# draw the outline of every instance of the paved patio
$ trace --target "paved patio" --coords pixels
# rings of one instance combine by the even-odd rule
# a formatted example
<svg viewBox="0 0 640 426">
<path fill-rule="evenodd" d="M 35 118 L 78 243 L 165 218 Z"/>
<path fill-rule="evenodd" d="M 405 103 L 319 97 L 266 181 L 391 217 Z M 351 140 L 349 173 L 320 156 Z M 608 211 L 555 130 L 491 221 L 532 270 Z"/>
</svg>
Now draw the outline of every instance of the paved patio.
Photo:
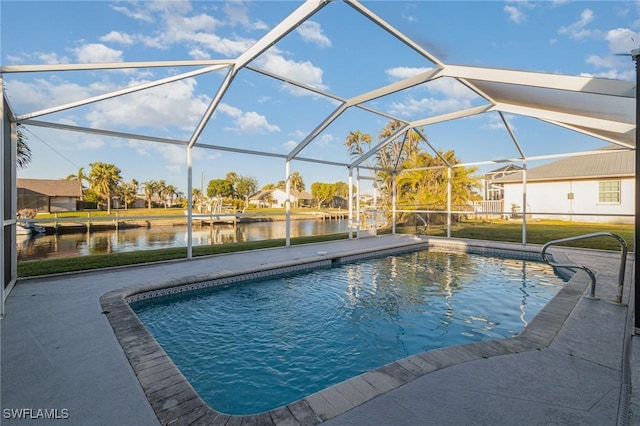
<svg viewBox="0 0 640 426">
<path fill-rule="evenodd" d="M 585 264 L 598 272 L 597 301 L 582 296 L 588 291 L 588 277 L 580 271 L 522 333 L 516 338 L 427 352 L 377 369 L 277 410 L 257 416 L 226 416 L 209 409 L 173 371 L 173 366 L 153 342 L 144 337 L 145 330 L 125 316 L 124 297 L 139 291 L 186 283 L 275 267 L 284 267 L 336 257 L 342 258 L 381 248 L 389 249 L 443 240 L 390 235 L 378 237 L 281 248 L 141 266 L 19 281 L 6 302 L 6 318 L 1 321 L 1 391 L 2 424 L 49 424 L 53 421 L 31 417 L 56 416 L 55 423 L 74 425 L 253 424 L 403 425 L 430 424 L 547 424 L 640 425 L 640 399 L 630 390 L 640 388 L 640 342 L 632 334 L 631 309 L 609 302 L 616 297 L 619 253 L 571 249 L 554 249 L 554 255 Z M 540 251 L 538 245 L 489 244 L 493 250 L 517 250 Z M 623 303 L 630 303 L 633 270 L 631 257 L 628 262 Z M 474 241 L 444 240 L 446 244 L 488 246 Z M 28 419 L 8 418 L 20 414 Z"/>
</svg>

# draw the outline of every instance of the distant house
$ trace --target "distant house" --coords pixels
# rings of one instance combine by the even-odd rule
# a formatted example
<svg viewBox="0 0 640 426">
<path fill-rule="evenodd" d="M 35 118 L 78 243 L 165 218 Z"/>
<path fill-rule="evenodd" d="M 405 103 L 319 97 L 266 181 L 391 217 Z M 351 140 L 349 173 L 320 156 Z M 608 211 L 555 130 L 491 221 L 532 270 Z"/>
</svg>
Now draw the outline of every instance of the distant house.
<svg viewBox="0 0 640 426">
<path fill-rule="evenodd" d="M 18 210 L 27 209 L 33 209 L 39 212 L 48 212 L 77 211 L 77 202 L 82 198 L 82 191 L 81 182 L 77 181 L 67 180 L 29 179 L 19 179 L 17 181 L 17 206 Z"/>
<path fill-rule="evenodd" d="M 504 196 L 503 191 L 503 187 L 499 184 L 495 184 L 496 180 L 512 174 L 521 171 L 522 167 L 510 164 L 509 165 L 493 170 L 484 174 L 482 180 L 483 184 L 484 200 L 491 201 L 503 200 Z"/>
<path fill-rule="evenodd" d="M 602 154 L 585 155 L 567 158 L 530 169 L 526 172 L 527 212 L 531 212 L 533 218 L 571 220 L 588 222 L 633 223 L 635 196 L 635 151 L 610 152 L 614 147 L 602 148 Z M 493 187 L 499 187 L 503 195 L 505 210 L 510 210 L 515 213 L 522 212 L 523 192 L 523 171 L 519 171 L 494 179 L 491 183 Z"/>
<path fill-rule="evenodd" d="M 249 204 L 258 207 L 284 207 L 287 198 L 286 191 L 279 189 L 272 189 L 268 190 L 261 190 L 253 196 L 249 198 Z M 293 207 L 296 203 L 300 206 L 311 205 L 313 201 L 313 198 L 311 194 L 305 191 L 299 191 L 291 190 L 291 195 L 290 199 Z"/>
<path fill-rule="evenodd" d="M 330 200 L 329 207 L 334 208 L 348 208 L 348 199 L 342 197 L 336 196 L 335 195 L 331 201 Z"/>
</svg>

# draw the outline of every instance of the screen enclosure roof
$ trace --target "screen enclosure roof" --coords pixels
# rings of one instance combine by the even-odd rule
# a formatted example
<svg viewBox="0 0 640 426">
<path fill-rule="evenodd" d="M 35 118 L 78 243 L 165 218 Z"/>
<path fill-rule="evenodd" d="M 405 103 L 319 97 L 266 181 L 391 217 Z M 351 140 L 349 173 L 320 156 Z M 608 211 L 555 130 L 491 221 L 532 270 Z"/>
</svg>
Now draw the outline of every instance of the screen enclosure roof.
<svg viewBox="0 0 640 426">
<path fill-rule="evenodd" d="M 355 95 L 347 96 L 303 83 L 291 76 L 278 75 L 260 66 L 260 59 L 269 49 L 323 9 L 334 7 L 338 2 L 309 0 L 301 4 L 237 57 L 211 60 L 158 61 L 40 65 L 11 65 L 2 67 L 2 74 L 24 73 L 108 70 L 132 68 L 188 67 L 192 70 L 104 94 L 24 113 L 10 112 L 13 121 L 23 124 L 193 147 L 197 147 L 294 160 L 308 161 L 350 167 L 367 167 L 366 161 L 386 144 L 403 136 L 409 130 L 416 129 L 427 144 L 436 152 L 422 131 L 433 125 L 485 114 L 498 113 L 504 124 L 504 130 L 519 154 L 509 161 L 526 160 L 526 153 L 519 147 L 517 132 L 512 131 L 507 119 L 509 115 L 527 116 L 548 124 L 584 134 L 618 146 L 622 149 L 635 149 L 635 82 L 452 64 L 445 63 L 418 43 L 392 26 L 360 2 L 353 0 L 339 2 L 353 10 L 354 19 L 368 19 L 390 39 L 414 51 L 425 65 L 420 72 L 400 80 Z M 298 90 L 305 91 L 330 102 L 332 108 L 315 122 L 315 127 L 302 137 L 286 152 L 275 152 L 261 148 L 259 143 L 248 147 L 212 143 L 201 136 L 231 87 L 243 82 L 235 77 L 241 72 L 254 74 L 279 81 Z M 64 124 L 59 120 L 46 120 L 47 115 L 85 106 L 126 95 L 135 95 L 165 84 L 214 72 L 223 74 L 220 85 L 210 93 L 210 101 L 205 111 L 197 119 L 189 138 L 179 139 L 135 132 L 125 132 L 117 128 L 94 128 Z M 388 137 L 375 143 L 360 157 L 351 157 L 346 153 L 339 159 L 324 160 L 306 156 L 305 152 L 333 122 L 354 109 L 391 121 L 397 120 L 403 124 Z M 375 107 L 376 101 L 403 91 L 440 80 L 452 80 L 475 94 L 477 99 L 474 105 L 440 114 L 407 118 Z M 487 152 L 487 162 L 493 157 Z M 361 33 L 352 37 L 364 37 Z"/>
</svg>

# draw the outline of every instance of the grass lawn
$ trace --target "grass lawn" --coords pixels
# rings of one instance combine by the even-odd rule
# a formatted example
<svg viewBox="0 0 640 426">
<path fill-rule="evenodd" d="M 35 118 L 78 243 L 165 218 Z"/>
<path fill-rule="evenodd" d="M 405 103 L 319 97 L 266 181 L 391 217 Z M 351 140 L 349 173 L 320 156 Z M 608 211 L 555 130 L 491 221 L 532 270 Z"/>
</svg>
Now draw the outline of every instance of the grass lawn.
<svg viewBox="0 0 640 426">
<path fill-rule="evenodd" d="M 91 255 L 73 258 L 51 259 L 19 262 L 17 267 L 19 278 L 110 267 L 130 265 L 186 258 L 187 248 L 170 248 L 164 249 L 97 255 Z M 580 235 L 608 231 L 619 235 L 627 242 L 630 253 L 634 250 L 634 225 L 621 225 L 574 223 L 555 221 L 529 221 L 527 225 L 527 244 L 543 244 L 549 241 Z M 495 221 L 491 223 L 473 222 L 462 223 L 452 226 L 452 237 L 509 242 L 522 242 L 522 223 Z M 275 247 L 285 246 L 285 239 L 272 240 L 193 247 L 193 257 L 202 256 Z M 620 247 L 615 239 L 608 237 L 598 237 L 567 244 L 568 246 L 619 251 Z M 291 238 L 292 245 L 327 241 L 348 238 L 348 233 L 321 236 Z M 446 227 L 433 225 L 426 231 L 420 226 L 418 233 L 435 236 L 446 236 Z M 396 226 L 397 233 L 416 233 L 416 226 Z M 278 211 L 264 212 L 274 216 L 282 213 Z M 148 215 L 148 209 L 136 209 L 144 212 Z M 165 209 L 152 209 L 154 216 L 157 211 Z M 166 209 L 174 213 L 177 209 Z M 380 233 L 391 233 L 388 229 Z"/>
<path fill-rule="evenodd" d="M 634 251 L 634 225 L 579 223 L 572 223 L 560 221 L 528 221 L 527 226 L 526 242 L 530 244 L 545 244 L 549 241 L 598 232 L 610 232 L 621 236 L 627 243 L 629 252 Z M 493 223 L 469 222 L 452 225 L 451 236 L 455 238 L 463 238 L 510 242 L 522 242 L 522 223 L 508 221 L 493 221 Z M 610 237 L 598 237 L 565 244 L 567 246 L 609 250 L 621 250 L 618 241 Z M 425 232 L 424 227 L 418 227 L 418 233 L 435 236 L 446 236 L 446 226 L 432 226 Z M 415 226 L 402 226 L 397 228 L 397 233 L 413 233 L 417 230 Z"/>
</svg>

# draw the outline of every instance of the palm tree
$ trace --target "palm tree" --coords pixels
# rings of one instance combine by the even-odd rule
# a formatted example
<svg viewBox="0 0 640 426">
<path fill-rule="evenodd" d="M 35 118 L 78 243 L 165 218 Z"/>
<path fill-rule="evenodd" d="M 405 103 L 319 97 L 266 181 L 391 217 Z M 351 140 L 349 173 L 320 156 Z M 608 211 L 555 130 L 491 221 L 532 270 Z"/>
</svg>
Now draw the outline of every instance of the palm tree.
<svg viewBox="0 0 640 426">
<path fill-rule="evenodd" d="M 31 162 L 32 158 L 32 154 L 30 149 L 26 141 L 27 139 L 23 132 L 20 123 L 17 126 L 17 149 L 16 158 L 17 168 L 20 169 L 24 168 Z"/>
<path fill-rule="evenodd" d="M 295 171 L 289 177 L 291 190 L 295 192 L 295 207 L 298 208 L 298 201 L 299 193 L 305 189 L 305 185 L 304 184 L 303 179 L 299 172 Z"/>
<path fill-rule="evenodd" d="M 111 197 L 116 194 L 118 186 L 121 180 L 120 171 L 115 165 L 100 162 L 90 163 L 91 169 L 89 176 L 91 183 L 91 187 L 96 194 L 107 200 L 107 209 L 109 215 L 111 211 Z"/>
<path fill-rule="evenodd" d="M 136 198 L 138 191 L 139 183 L 134 179 L 129 183 L 123 183 L 120 187 L 120 195 L 124 201 L 125 209 L 128 209 L 128 205 L 134 202 Z"/>
<path fill-rule="evenodd" d="M 164 180 L 160 180 L 155 184 L 157 184 L 156 191 L 157 194 L 162 201 L 166 210 L 167 207 L 166 196 L 167 186 L 165 181 Z"/>
<path fill-rule="evenodd" d="M 391 206 L 393 197 L 392 190 L 394 175 L 393 171 L 401 169 L 404 162 L 414 153 L 419 150 L 418 143 L 421 139 L 417 132 L 410 130 L 403 135 L 388 143 L 376 152 L 376 167 L 383 169 L 389 170 L 389 172 L 378 172 L 376 178 L 376 183 L 381 195 L 381 204 L 388 209 Z M 379 140 L 384 140 L 393 134 L 396 130 L 402 126 L 402 123 L 398 121 L 390 121 L 381 131 L 379 135 Z"/>
<path fill-rule="evenodd" d="M 173 185 L 169 184 L 171 185 L 166 185 L 164 189 L 165 200 L 168 199 L 169 203 L 168 201 L 169 206 L 172 206 L 173 204 L 174 197 L 178 196 L 177 195 L 177 188 Z M 166 209 L 166 205 L 165 203 L 165 207 Z"/>
<path fill-rule="evenodd" d="M 353 158 L 358 157 L 362 155 L 366 152 L 363 148 L 363 144 L 367 144 L 367 150 L 369 149 L 372 141 L 371 136 L 367 133 L 363 133 L 358 130 L 349 133 L 344 143 L 347 147 L 349 155 Z"/>
<path fill-rule="evenodd" d="M 88 176 L 84 174 L 84 168 L 80 167 L 76 175 L 72 174 L 68 175 L 65 179 L 67 180 L 74 181 L 79 181 L 81 185 L 81 195 L 80 199 L 82 202 L 83 198 L 83 192 L 85 188 L 84 184 L 83 186 L 83 181 L 85 181 L 90 185 L 92 184 L 91 183 Z"/>
<path fill-rule="evenodd" d="M 201 190 L 196 188 L 192 188 L 192 202 L 194 207 L 198 206 L 197 207 L 198 212 L 202 212 L 202 207 L 204 203 L 204 196 Z"/>
<path fill-rule="evenodd" d="M 142 183 L 143 187 L 146 198 L 148 205 L 148 209 L 151 209 L 152 198 L 158 191 L 159 186 L 157 181 L 152 180 Z"/>
</svg>

